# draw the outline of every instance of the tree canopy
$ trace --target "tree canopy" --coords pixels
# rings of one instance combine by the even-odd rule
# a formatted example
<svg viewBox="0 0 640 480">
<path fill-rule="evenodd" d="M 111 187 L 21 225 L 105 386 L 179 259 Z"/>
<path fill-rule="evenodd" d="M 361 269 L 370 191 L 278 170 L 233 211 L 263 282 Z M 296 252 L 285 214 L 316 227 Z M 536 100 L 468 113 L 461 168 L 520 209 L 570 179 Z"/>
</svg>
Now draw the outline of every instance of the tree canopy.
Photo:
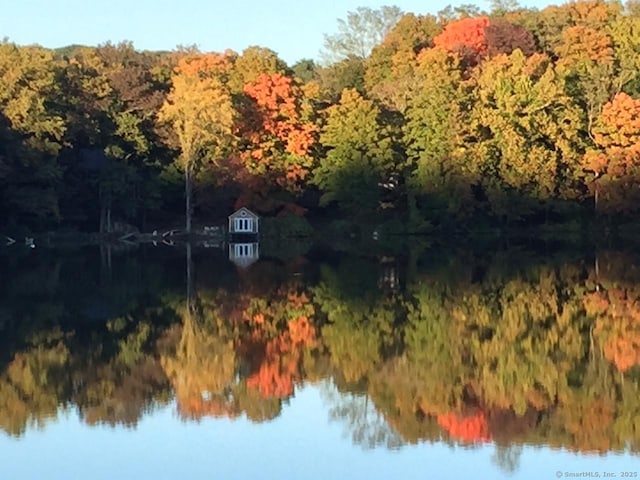
<svg viewBox="0 0 640 480">
<path fill-rule="evenodd" d="M 493 2 L 490 13 L 468 4 L 431 15 L 408 14 L 393 6 L 357 9 L 338 22 L 338 32 L 326 36 L 327 62 L 302 61 L 290 67 L 266 46 L 252 46 L 241 52 L 200 52 L 195 48 L 179 48 L 171 52 L 140 52 L 130 42 L 53 50 L 3 41 L 0 50 L 0 215 L 10 229 L 42 230 L 69 227 L 109 234 L 117 224 L 175 226 L 174 218 L 183 210 L 189 231 L 192 217 L 210 222 L 223 220 L 232 209 L 245 204 L 271 216 L 286 211 L 380 223 L 395 220 L 407 231 L 485 227 L 541 226 L 548 223 L 617 225 L 633 221 L 637 205 L 634 192 L 634 103 L 640 98 L 640 25 L 634 2 L 579 0 L 535 10 L 507 1 Z"/>
</svg>

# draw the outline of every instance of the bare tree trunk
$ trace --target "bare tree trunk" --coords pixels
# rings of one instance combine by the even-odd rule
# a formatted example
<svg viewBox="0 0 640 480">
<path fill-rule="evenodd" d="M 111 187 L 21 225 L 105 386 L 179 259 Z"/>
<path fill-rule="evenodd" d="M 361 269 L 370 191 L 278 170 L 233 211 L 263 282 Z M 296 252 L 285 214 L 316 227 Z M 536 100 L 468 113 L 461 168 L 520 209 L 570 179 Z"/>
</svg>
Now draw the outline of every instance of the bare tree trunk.
<svg viewBox="0 0 640 480">
<path fill-rule="evenodd" d="M 599 173 L 596 173 L 595 178 L 595 182 L 596 182 L 595 186 L 594 197 L 594 208 L 595 214 L 597 217 L 598 213 L 598 209 L 599 191 L 599 186 L 597 182 L 597 181 L 599 177 Z"/>
<path fill-rule="evenodd" d="M 103 285 L 107 285 L 111 283 L 112 277 L 112 252 L 110 244 L 106 244 L 101 243 L 100 248 L 101 266 L 100 271 L 101 281 Z"/>
<path fill-rule="evenodd" d="M 186 246 L 186 271 L 187 293 L 187 300 L 189 307 L 193 298 L 193 280 L 192 257 L 192 252 L 191 243 L 187 241 Z"/>
<path fill-rule="evenodd" d="M 187 165 L 185 171 L 185 207 L 186 231 L 189 235 L 191 233 L 192 213 L 192 192 L 193 188 L 192 181 L 192 175 L 191 166 Z"/>
<path fill-rule="evenodd" d="M 101 201 L 100 210 L 99 231 L 101 235 L 105 233 L 106 225 L 106 209 L 104 204 L 102 200 Z"/>
<path fill-rule="evenodd" d="M 191 242 L 187 240 L 186 247 L 186 297 L 186 308 L 189 318 L 199 318 L 198 316 L 199 312 L 194 283 L 194 275 L 192 257 L 192 249 Z"/>
</svg>

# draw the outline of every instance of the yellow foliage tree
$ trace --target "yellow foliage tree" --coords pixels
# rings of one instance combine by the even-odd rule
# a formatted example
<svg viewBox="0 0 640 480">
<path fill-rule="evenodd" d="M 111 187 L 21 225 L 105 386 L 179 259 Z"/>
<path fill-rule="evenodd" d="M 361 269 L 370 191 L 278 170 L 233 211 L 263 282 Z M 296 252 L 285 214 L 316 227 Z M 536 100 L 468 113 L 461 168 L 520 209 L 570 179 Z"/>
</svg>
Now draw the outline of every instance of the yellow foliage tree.
<svg viewBox="0 0 640 480">
<path fill-rule="evenodd" d="M 192 212 L 193 178 L 207 157 L 220 157 L 231 143 L 234 120 L 234 109 L 229 91 L 219 76 L 210 74 L 210 69 L 205 67 L 212 63 L 219 67 L 221 62 L 206 62 L 204 60 L 200 62 L 180 62 L 172 81 L 172 88 L 159 114 L 160 121 L 171 125 L 177 138 L 180 151 L 179 166 L 185 173 L 185 197 L 186 231 L 190 234 Z M 202 69 L 194 68 L 194 65 L 202 65 Z"/>
</svg>

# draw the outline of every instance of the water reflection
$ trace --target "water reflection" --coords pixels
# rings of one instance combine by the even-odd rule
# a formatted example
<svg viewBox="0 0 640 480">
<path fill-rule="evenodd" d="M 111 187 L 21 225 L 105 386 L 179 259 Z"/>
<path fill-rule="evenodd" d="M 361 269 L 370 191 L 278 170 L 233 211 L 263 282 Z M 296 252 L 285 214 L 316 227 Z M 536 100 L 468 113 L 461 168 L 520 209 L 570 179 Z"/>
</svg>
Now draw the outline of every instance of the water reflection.
<svg viewBox="0 0 640 480">
<path fill-rule="evenodd" d="M 173 405 L 185 423 L 210 418 L 245 418 L 258 424 L 278 418 L 299 389 L 313 384 L 320 388 L 332 422 L 338 422 L 352 442 L 365 448 L 400 449 L 409 444 L 495 445 L 492 462 L 506 473 L 517 471 L 525 444 L 584 453 L 638 453 L 640 444 L 640 277 L 635 256 L 620 251 L 538 257 L 524 250 L 486 254 L 411 251 L 393 257 L 314 254 L 284 262 L 267 255 L 249 268 L 240 268 L 212 250 L 156 250 L 110 255 L 108 263 L 94 250 L 64 255 L 35 252 L 20 259 L 1 256 L 0 317 L 2 364 L 0 371 L 0 429 L 16 438 L 57 418 L 61 411 L 76 411 L 84 424 L 136 427 L 140 420 Z"/>
</svg>

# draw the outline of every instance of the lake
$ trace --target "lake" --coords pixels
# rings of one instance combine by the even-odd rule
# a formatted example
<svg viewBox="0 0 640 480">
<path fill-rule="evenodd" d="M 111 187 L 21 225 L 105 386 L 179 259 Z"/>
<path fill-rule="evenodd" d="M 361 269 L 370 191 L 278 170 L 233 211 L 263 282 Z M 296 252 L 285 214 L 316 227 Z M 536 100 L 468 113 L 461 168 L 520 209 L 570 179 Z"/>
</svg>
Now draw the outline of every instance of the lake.
<svg viewBox="0 0 640 480">
<path fill-rule="evenodd" d="M 239 252 L 257 254 L 258 249 L 149 246 L 134 248 L 31 249 L 13 246 L 0 251 L 0 444 L 4 479 L 130 478 L 147 479 L 342 478 L 356 479 L 399 478 L 637 478 L 640 473 L 640 265 L 637 249 L 548 244 L 441 247 L 425 243 L 394 248 L 375 245 L 340 248 L 260 245 L 260 258 L 228 259 Z"/>
</svg>

